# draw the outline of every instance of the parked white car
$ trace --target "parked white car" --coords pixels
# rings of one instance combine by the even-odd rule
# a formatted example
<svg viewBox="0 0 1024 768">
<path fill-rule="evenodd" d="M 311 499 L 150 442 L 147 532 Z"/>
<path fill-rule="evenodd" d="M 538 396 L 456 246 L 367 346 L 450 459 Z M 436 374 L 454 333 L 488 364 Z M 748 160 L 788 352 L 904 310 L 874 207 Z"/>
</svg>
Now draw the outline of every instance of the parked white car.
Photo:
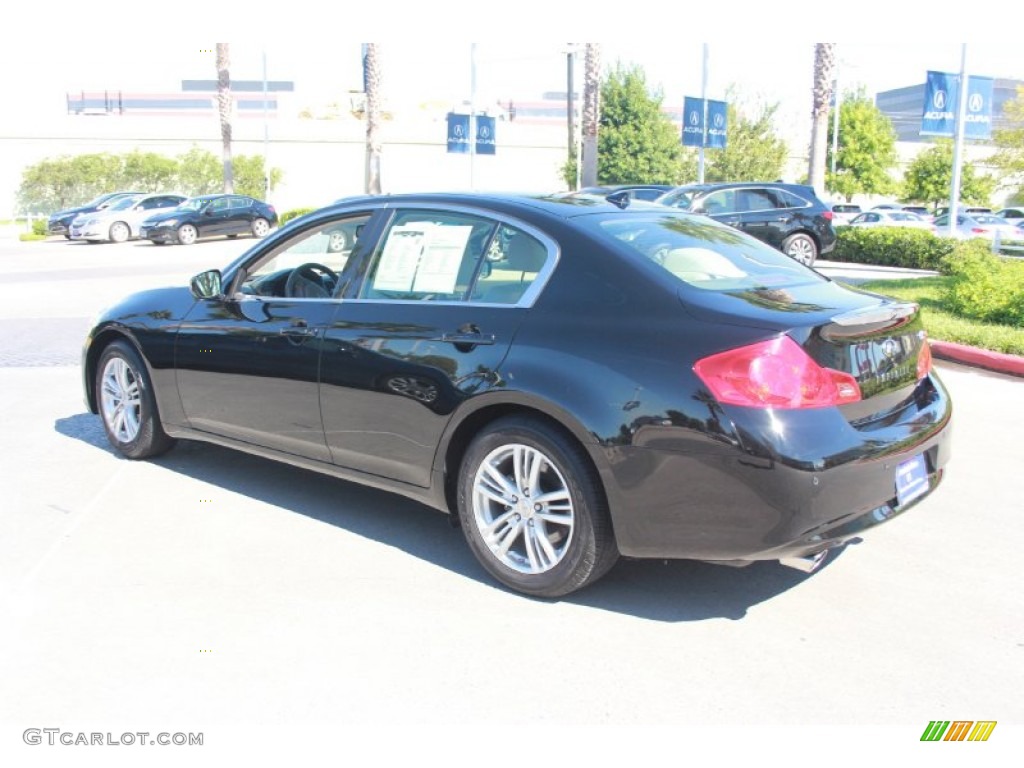
<svg viewBox="0 0 1024 768">
<path fill-rule="evenodd" d="M 954 234 L 957 239 L 966 239 L 979 238 L 994 239 L 997 233 L 1002 241 L 1021 239 L 1021 231 L 1013 222 L 992 214 L 975 213 L 977 214 L 958 214 Z M 947 236 L 949 232 L 949 218 L 947 214 L 935 218 L 934 224 L 936 235 Z"/>
<path fill-rule="evenodd" d="M 902 210 L 886 209 L 876 209 L 859 214 L 848 223 L 852 227 L 906 227 L 933 230 L 931 222 L 914 213 Z"/>
<path fill-rule="evenodd" d="M 118 243 L 139 237 L 140 225 L 145 219 L 157 212 L 174 209 L 188 198 L 184 195 L 163 193 L 128 197 L 118 201 L 105 209 L 79 215 L 72 221 L 69 234 L 71 240 L 106 241 Z"/>
</svg>

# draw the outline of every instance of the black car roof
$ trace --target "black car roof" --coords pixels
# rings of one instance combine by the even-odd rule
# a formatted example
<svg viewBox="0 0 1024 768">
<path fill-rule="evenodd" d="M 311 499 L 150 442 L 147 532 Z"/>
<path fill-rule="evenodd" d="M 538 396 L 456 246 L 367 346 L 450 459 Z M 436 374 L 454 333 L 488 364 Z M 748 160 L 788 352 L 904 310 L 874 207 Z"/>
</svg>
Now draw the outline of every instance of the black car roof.
<svg viewBox="0 0 1024 768">
<path fill-rule="evenodd" d="M 339 200 L 327 208 L 342 208 L 369 203 L 377 205 L 427 204 L 431 203 L 470 207 L 483 205 L 507 212 L 522 211 L 542 212 L 561 218 L 569 218 L 579 215 L 604 212 L 621 213 L 623 209 L 600 196 L 563 196 L 543 193 L 451 192 L 447 193 L 406 193 L 389 195 L 348 197 Z M 665 212 L 665 207 L 643 201 L 630 201 L 626 209 Z"/>
</svg>

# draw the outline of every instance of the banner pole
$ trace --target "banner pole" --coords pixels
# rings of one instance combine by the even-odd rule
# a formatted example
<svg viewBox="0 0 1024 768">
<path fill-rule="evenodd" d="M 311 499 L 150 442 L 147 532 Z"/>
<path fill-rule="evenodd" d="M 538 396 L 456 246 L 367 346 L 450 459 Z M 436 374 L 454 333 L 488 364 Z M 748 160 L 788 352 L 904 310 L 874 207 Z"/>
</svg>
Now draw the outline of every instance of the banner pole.
<svg viewBox="0 0 1024 768">
<path fill-rule="evenodd" d="M 702 50 L 702 78 L 701 97 L 703 114 L 702 129 L 702 136 L 699 148 L 698 165 L 698 182 L 703 184 L 705 180 L 705 147 L 707 143 L 707 122 L 708 118 L 707 99 L 708 61 L 709 55 L 707 43 L 703 43 Z"/>
<path fill-rule="evenodd" d="M 961 157 L 963 148 L 965 116 L 966 112 L 968 95 L 967 54 L 967 44 L 963 42 L 959 89 L 959 98 L 956 122 L 951 187 L 950 192 L 949 235 L 954 237 L 957 220 L 961 181 Z"/>
</svg>

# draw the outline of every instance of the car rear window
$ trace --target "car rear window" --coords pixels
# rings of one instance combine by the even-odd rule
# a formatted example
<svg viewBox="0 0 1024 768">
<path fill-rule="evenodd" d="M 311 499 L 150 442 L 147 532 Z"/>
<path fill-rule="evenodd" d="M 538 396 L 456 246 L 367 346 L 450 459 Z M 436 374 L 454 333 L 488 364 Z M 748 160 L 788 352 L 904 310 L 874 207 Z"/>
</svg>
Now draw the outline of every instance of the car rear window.
<svg viewBox="0 0 1024 768">
<path fill-rule="evenodd" d="M 817 273 L 782 253 L 734 229 L 704 217 L 682 214 L 659 215 L 652 213 L 585 217 L 583 224 L 595 227 L 602 237 L 608 238 L 656 264 L 684 284 L 703 290 L 720 291 L 748 290 L 763 287 L 780 288 L 826 280 Z"/>
</svg>

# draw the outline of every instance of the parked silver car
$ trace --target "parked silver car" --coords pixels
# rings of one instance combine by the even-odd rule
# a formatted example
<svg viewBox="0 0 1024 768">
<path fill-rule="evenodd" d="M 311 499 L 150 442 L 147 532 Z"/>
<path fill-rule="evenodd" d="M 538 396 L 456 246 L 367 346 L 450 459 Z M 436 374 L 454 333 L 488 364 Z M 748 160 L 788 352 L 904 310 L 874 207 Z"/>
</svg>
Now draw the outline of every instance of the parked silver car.
<svg viewBox="0 0 1024 768">
<path fill-rule="evenodd" d="M 992 240 L 998 235 L 1001 240 L 1016 240 L 1021 238 L 1021 231 L 1013 222 L 994 215 L 981 213 L 971 214 L 964 213 L 957 216 L 954 237 L 958 239 L 984 238 Z M 937 217 L 934 221 L 935 230 L 937 235 L 945 236 L 949 235 L 949 215 L 943 215 Z"/>
<path fill-rule="evenodd" d="M 119 243 L 139 237 L 141 222 L 156 212 L 174 209 L 188 198 L 183 195 L 162 193 L 127 197 L 117 201 L 105 209 L 79 215 L 72 221 L 69 233 L 72 240 L 104 241 Z"/>
<path fill-rule="evenodd" d="M 902 210 L 882 209 L 876 209 L 862 213 L 851 220 L 848 224 L 853 227 L 905 227 L 932 230 L 933 226 L 931 222 L 914 213 Z"/>
</svg>

